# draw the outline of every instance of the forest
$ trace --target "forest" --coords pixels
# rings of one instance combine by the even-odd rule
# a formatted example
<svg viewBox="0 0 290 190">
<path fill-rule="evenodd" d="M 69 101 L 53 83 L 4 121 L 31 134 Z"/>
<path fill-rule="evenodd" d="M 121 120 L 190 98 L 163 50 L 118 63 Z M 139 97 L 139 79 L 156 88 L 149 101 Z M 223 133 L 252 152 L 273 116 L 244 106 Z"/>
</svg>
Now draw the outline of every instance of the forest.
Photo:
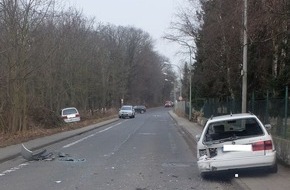
<svg viewBox="0 0 290 190">
<path fill-rule="evenodd" d="M 79 11 L 73 8 L 66 8 L 55 0 L 0 0 L 0 126 L 0 132 L 5 133 L 12 133 L 25 131 L 37 127 L 58 127 L 57 119 L 61 108 L 73 106 L 78 108 L 83 113 L 103 109 L 113 109 L 118 110 L 122 98 L 125 104 L 143 104 L 147 106 L 162 105 L 164 100 L 168 98 L 173 84 L 164 81 L 163 71 L 171 71 L 170 66 L 163 63 L 168 59 L 154 50 L 154 41 L 148 33 L 137 28 L 131 27 L 117 26 L 96 22 L 94 18 L 88 18 Z"/>
<path fill-rule="evenodd" d="M 243 36 L 244 28 L 248 36 L 247 43 L 247 68 L 248 100 L 254 91 L 258 98 L 265 98 L 267 90 L 273 98 L 284 97 L 286 87 L 290 82 L 290 74 L 289 70 L 290 62 L 290 0 L 247 0 L 247 24 L 245 29 L 244 24 L 244 15 L 245 11 L 244 0 L 187 0 L 188 8 L 180 10 L 176 21 L 172 23 L 171 28 L 172 32 L 165 36 L 165 38 L 183 45 L 188 54 L 191 53 L 192 64 L 188 66 L 189 61 L 185 66 L 184 73 L 186 77 L 183 81 L 184 89 L 188 89 L 188 74 L 192 76 L 193 99 L 204 99 L 213 98 L 221 100 L 228 98 L 235 100 L 240 100 L 242 95 Z M 184 91 L 184 97 L 189 93 Z"/>
</svg>

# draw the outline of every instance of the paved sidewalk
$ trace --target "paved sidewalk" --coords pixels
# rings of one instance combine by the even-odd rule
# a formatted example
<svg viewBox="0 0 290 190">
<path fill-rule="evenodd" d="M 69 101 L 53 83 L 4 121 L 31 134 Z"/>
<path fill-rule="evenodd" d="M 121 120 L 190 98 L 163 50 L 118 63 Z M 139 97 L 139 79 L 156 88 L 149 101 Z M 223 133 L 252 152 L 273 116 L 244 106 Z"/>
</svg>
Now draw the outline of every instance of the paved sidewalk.
<svg viewBox="0 0 290 190">
<path fill-rule="evenodd" d="M 233 182 L 238 184 L 242 189 L 251 190 L 285 190 L 290 189 L 290 168 L 284 166 L 280 164 L 278 164 L 278 173 L 274 174 L 267 174 L 263 173 L 253 174 L 240 175 L 238 178 L 234 178 Z M 194 140 L 196 143 L 196 139 L 195 136 L 202 133 L 202 127 L 198 123 L 191 122 L 187 119 L 180 117 L 177 116 L 173 111 L 169 111 L 169 113 L 173 119 L 177 122 L 178 126 L 183 128 Z"/>
<path fill-rule="evenodd" d="M 190 122 L 188 119 L 182 117 L 178 117 L 172 110 L 170 111 L 169 112 L 169 113 L 173 119 L 177 122 L 178 126 L 179 126 L 183 127 L 194 140 L 196 142 L 197 142 L 196 139 L 196 135 L 200 135 L 201 134 L 203 129 L 202 130 L 202 126 L 194 122 Z"/>
<path fill-rule="evenodd" d="M 67 131 L 59 133 L 49 136 L 43 137 L 36 139 L 23 143 L 28 149 L 32 150 L 36 150 L 44 147 L 49 145 L 81 134 L 99 127 L 109 124 L 118 120 L 120 118 L 115 118 L 113 119 L 107 120 L 96 124 L 90 125 L 86 127 L 80 128 L 75 130 Z M 17 157 L 20 156 L 21 148 L 21 144 L 16 144 L 18 145 L 12 145 L 7 147 L 1 148 L 0 149 L 0 163 Z"/>
</svg>

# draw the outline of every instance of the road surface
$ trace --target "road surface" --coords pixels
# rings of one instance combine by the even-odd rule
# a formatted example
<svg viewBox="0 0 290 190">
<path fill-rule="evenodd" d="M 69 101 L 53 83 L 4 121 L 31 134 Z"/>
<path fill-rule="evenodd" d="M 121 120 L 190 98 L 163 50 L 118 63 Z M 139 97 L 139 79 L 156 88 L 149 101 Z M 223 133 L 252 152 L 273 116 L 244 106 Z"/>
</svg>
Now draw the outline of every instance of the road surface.
<svg viewBox="0 0 290 190">
<path fill-rule="evenodd" d="M 52 160 L 33 161 L 29 162 L 20 157 L 0 164 L 0 190 L 37 190 L 41 189 L 52 190 L 131 190 L 171 190 L 212 189 L 219 190 L 226 189 L 230 190 L 239 188 L 226 179 L 220 178 L 221 179 L 203 180 L 198 173 L 196 163 L 196 156 L 195 144 L 187 143 L 184 137 L 184 133 L 177 127 L 174 121 L 168 113 L 169 108 L 158 108 L 154 109 L 148 109 L 146 113 L 142 114 L 137 114 L 135 119 L 121 119 L 113 123 L 83 134 L 46 147 L 47 151 L 57 156 Z"/>
</svg>

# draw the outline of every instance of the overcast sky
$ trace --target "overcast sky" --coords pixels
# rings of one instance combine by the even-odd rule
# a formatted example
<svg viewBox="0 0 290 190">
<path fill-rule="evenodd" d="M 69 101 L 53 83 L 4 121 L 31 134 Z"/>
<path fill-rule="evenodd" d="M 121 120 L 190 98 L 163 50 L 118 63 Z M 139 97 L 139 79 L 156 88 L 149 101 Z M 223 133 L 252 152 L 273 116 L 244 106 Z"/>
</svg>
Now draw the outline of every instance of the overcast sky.
<svg viewBox="0 0 290 190">
<path fill-rule="evenodd" d="M 70 6 L 76 7 L 78 10 L 82 10 L 84 15 L 90 17 L 95 17 L 97 22 L 101 22 L 105 24 L 110 23 L 119 26 L 133 26 L 141 29 L 149 33 L 156 42 L 155 48 L 160 54 L 165 56 L 169 58 L 172 63 L 180 65 L 179 61 L 181 57 L 177 57 L 176 52 L 178 52 L 178 45 L 167 41 L 161 38 L 170 26 L 170 22 L 174 20 L 174 15 L 177 11 L 177 8 L 180 7 L 185 0 L 68 0 Z"/>
</svg>

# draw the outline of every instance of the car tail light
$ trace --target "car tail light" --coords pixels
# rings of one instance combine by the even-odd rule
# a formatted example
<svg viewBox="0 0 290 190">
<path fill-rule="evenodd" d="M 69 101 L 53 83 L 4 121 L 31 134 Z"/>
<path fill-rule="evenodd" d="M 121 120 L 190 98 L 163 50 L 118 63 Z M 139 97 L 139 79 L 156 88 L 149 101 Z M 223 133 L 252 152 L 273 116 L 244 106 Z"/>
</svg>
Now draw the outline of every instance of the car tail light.
<svg viewBox="0 0 290 190">
<path fill-rule="evenodd" d="M 76 114 L 75 117 L 80 117 L 80 114 Z"/>
<path fill-rule="evenodd" d="M 63 119 L 67 119 L 67 116 L 62 116 Z"/>
<path fill-rule="evenodd" d="M 269 141 L 264 141 L 265 146 L 265 150 L 272 150 L 273 149 L 273 145 L 271 140 L 267 140 Z"/>
<path fill-rule="evenodd" d="M 268 150 L 272 150 L 273 146 L 272 141 L 270 140 L 266 141 L 263 141 L 257 142 L 253 144 L 252 143 L 252 147 L 253 151 L 257 151 Z"/>
</svg>

